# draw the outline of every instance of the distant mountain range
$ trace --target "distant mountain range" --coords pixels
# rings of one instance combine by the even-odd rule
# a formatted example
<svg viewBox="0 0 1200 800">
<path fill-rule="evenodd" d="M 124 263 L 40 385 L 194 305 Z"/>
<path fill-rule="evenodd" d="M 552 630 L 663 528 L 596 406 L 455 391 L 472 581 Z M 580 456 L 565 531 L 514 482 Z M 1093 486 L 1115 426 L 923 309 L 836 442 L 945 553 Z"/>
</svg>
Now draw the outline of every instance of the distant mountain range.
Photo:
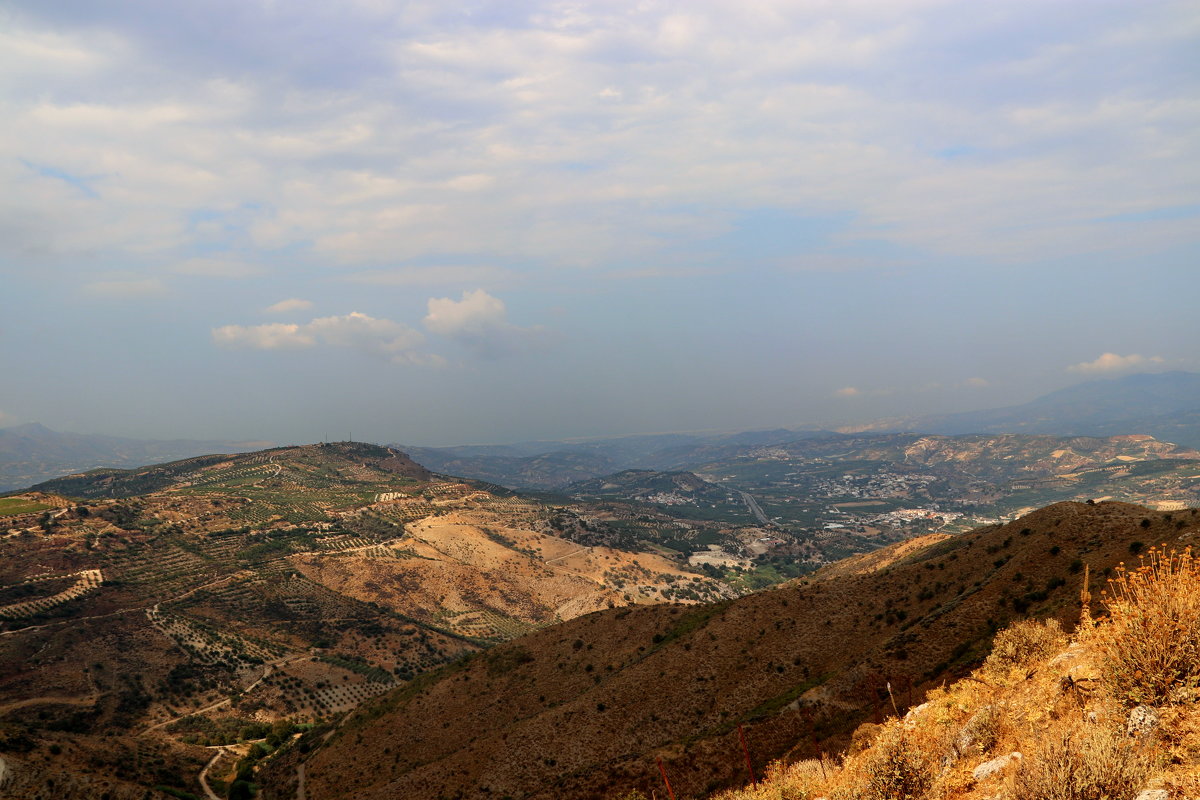
<svg viewBox="0 0 1200 800">
<path fill-rule="evenodd" d="M 395 445 L 410 453 L 417 461 L 438 472 L 480 479 L 515 488 L 549 490 L 631 469 L 688 470 L 749 453 L 755 449 L 817 439 L 835 439 L 847 434 L 908 432 L 948 435 L 1011 433 L 1100 437 L 1140 434 L 1187 447 L 1200 448 L 1200 374 L 1180 371 L 1090 381 L 1059 390 L 1021 405 L 981 411 L 887 419 L 830 431 L 815 429 L 781 429 L 719 434 L 660 434 L 580 441 L 534 441 L 509 445 L 430 448 Z"/>
<path fill-rule="evenodd" d="M 1103 437 L 1127 434 L 1148 434 L 1160 440 L 1200 448 L 1200 373 L 1175 371 L 1155 374 L 1136 374 L 1118 378 L 1089 381 L 1053 392 L 1021 405 L 978 411 L 884 420 L 866 425 L 844 428 L 846 432 L 881 431 L 910 431 L 951 435 L 974 433 L 1013 433 Z"/>
<path fill-rule="evenodd" d="M 1200 373 L 1178 371 L 1090 381 L 1059 390 L 1021 405 L 973 412 L 886 419 L 829 432 L 815 428 L 784 429 L 714 434 L 650 434 L 580 441 L 534 441 L 505 445 L 422 447 L 394 444 L 435 472 L 479 479 L 514 488 L 552 489 L 629 469 L 688 470 L 762 447 L 863 432 L 912 432 L 949 435 L 1006 433 L 1104 437 L 1126 434 L 1148 434 L 1162 441 L 1200 449 Z M 100 467 L 128 468 L 215 453 L 244 453 L 272 445 L 268 442 L 149 440 L 57 432 L 35 423 L 0 429 L 0 491 L 22 488 L 62 475 Z"/>
<path fill-rule="evenodd" d="M 126 468 L 171 461 L 212 453 L 241 453 L 260 449 L 271 444 L 267 442 L 196 441 L 192 440 L 148 440 L 84 434 L 56 432 L 36 422 L 0 429 L 0 491 L 22 488 L 59 476 L 101 467 Z"/>
<path fill-rule="evenodd" d="M 750 449 L 815 438 L 836 437 L 841 434 L 817 429 L 794 430 L 782 429 L 715 434 L 652 434 L 583 441 L 540 441 L 498 446 L 471 446 L 428 448 L 397 445 L 421 463 L 438 472 L 476 478 L 515 488 L 536 489 L 557 489 L 574 482 L 583 481 L 630 469 L 681 470 L 729 457 Z"/>
</svg>

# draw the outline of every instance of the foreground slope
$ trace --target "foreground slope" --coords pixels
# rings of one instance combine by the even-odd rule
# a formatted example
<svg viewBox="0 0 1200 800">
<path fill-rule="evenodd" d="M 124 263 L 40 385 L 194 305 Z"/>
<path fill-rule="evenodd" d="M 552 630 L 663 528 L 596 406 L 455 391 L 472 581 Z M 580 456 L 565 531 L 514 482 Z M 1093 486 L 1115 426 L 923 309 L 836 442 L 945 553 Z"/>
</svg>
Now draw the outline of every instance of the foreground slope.
<svg viewBox="0 0 1200 800">
<path fill-rule="evenodd" d="M 901 796 L 915 800 L 984 800 L 1002 796 L 1030 800 L 1105 798 L 1112 800 L 1164 800 L 1200 797 L 1200 563 L 1186 546 L 1183 550 L 1152 551 L 1133 569 L 1118 572 L 1097 604 L 1088 595 L 1080 595 L 1081 622 L 1070 641 L 1055 620 L 1019 622 L 999 633 L 987 662 L 966 679 L 930 692 L 927 701 L 880 725 L 866 723 L 855 732 L 855 748 L 843 758 L 824 757 L 770 765 L 762 783 L 720 793 L 714 800 L 769 800 L 813 798 L 879 800 Z M 643 800 L 645 795 L 633 794 L 625 800 Z"/>
<path fill-rule="evenodd" d="M 1197 511 L 1161 513 L 1122 503 L 1062 503 L 1012 522 L 939 541 L 888 566 L 817 577 L 727 603 L 697 608 L 663 606 L 603 611 L 531 634 L 366 705 L 311 754 L 294 751 L 273 761 L 265 774 L 265 799 L 296 798 L 301 765 L 308 799 L 423 797 L 605 798 L 622 789 L 658 786 L 657 758 L 663 759 L 679 796 L 692 796 L 737 781 L 741 767 L 736 727 L 743 723 L 755 757 L 763 762 L 792 750 L 800 756 L 837 747 L 858 723 L 882 711 L 890 683 L 899 707 L 919 700 L 923 690 L 983 658 L 997 629 L 1026 613 L 1073 619 L 1083 568 L 1089 566 L 1097 594 L 1105 573 L 1148 543 L 1188 541 L 1200 533 Z"/>
</svg>

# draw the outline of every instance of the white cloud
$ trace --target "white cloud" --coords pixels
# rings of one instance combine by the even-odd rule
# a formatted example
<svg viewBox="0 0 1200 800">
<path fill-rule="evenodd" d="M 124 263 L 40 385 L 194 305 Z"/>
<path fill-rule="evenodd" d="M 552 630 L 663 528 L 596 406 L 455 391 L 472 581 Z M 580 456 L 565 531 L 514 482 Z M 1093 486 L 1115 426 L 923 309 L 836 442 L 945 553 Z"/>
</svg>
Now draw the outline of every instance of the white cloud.
<svg viewBox="0 0 1200 800">
<path fill-rule="evenodd" d="M 267 313 L 276 314 L 287 313 L 295 311 L 307 310 L 313 306 L 312 302 L 307 300 L 296 298 L 290 298 L 278 302 L 269 306 L 263 310 Z"/>
<path fill-rule="evenodd" d="M 432 357 L 414 352 L 424 341 L 423 334 L 402 323 L 384 319 L 378 319 L 353 311 L 350 315 L 316 318 L 305 327 L 323 342 L 331 346 L 353 348 L 398 363 L 430 363 Z"/>
<path fill-rule="evenodd" d="M 834 396 L 849 398 L 858 396 L 862 394 L 862 391 L 853 386 L 846 386 L 834 392 Z"/>
<path fill-rule="evenodd" d="M 226 347 L 246 347 L 256 349 L 303 349 L 320 345 L 352 349 L 399 364 L 418 364 L 436 366 L 445 363 L 439 356 L 418 352 L 417 348 L 424 343 L 424 335 L 403 323 L 371 317 L 358 311 L 346 315 L 317 318 L 303 325 L 295 324 L 273 323 L 252 326 L 228 325 L 212 329 L 214 343 Z"/>
<path fill-rule="evenodd" d="M 1132 354 L 1123 356 L 1110 352 L 1106 352 L 1093 361 L 1080 363 L 1067 367 L 1068 371 L 1089 374 L 1118 372 L 1164 362 L 1163 358 L 1159 356 L 1145 357 L 1139 354 Z"/>
<path fill-rule="evenodd" d="M 306 331 L 304 327 L 296 324 L 270 323 L 254 326 L 228 325 L 212 329 L 213 342 L 226 347 L 246 347 L 254 349 L 291 349 L 313 347 L 316 343 L 316 338 Z"/>
<path fill-rule="evenodd" d="M 482 289 L 464 291 L 459 302 L 449 298 L 430 298 L 427 304 L 428 312 L 422 323 L 429 331 L 453 339 L 486 357 L 497 357 L 539 345 L 545 341 L 546 331 L 539 326 L 526 328 L 515 326 L 508 322 L 506 306 L 501 299 L 492 296 Z"/>
<path fill-rule="evenodd" d="M 654 264 L 676 238 L 659 236 L 662 218 L 682 205 L 701 230 L 714 231 L 725 212 L 778 207 L 802 216 L 844 212 L 851 220 L 837 244 L 880 242 L 937 254 L 1000 260 L 1194 240 L 1195 220 L 1175 219 L 1121 226 L 1094 220 L 1192 203 L 1200 166 L 1194 129 L 1200 116 L 1191 78 L 1158 75 L 1195 23 L 1175 4 L 1117 4 L 1092 19 L 1066 10 L 1071 3 L 1018 3 L 980 23 L 964 4 L 927 1 L 737 4 L 697 0 L 681 11 L 670 4 L 527 4 L 513 24 L 489 25 L 470 18 L 404 8 L 391 25 L 359 6 L 333 18 L 314 5 L 298 11 L 285 31 L 261 3 L 239 8 L 235 35 L 203 42 L 159 16 L 113 12 L 102 25 L 62 26 L 71 13 L 19 14 L 0 42 L 17 48 L 12 72 L 0 76 L 0 157 L 0 218 L 24 217 L 21 240 L 0 237 L 0 249 L 42 248 L 52 253 L 163 254 L 203 241 L 309 251 L 358 268 L 455 252 L 497 254 L 560 265 L 604 260 Z M 98 204 L 63 179 L 29 173 L 17 158 L 95 179 Z M 857 257 L 802 256 L 787 259 L 794 269 L 857 269 Z M 980 41 L 1021 43 L 1011 48 L 973 47 Z M 307 48 L 302 70 L 292 55 L 301 42 Z M 1119 73 L 1094 67 L 1121 63 Z M 212 64 L 230 65 L 214 78 Z"/>
</svg>

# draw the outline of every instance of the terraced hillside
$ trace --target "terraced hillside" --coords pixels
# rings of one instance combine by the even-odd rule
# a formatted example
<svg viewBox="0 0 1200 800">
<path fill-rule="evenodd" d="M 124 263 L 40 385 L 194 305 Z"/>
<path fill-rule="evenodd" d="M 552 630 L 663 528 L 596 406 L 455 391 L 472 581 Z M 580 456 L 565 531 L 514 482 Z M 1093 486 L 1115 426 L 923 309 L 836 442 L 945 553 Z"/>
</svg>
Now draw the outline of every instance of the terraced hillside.
<svg viewBox="0 0 1200 800">
<path fill-rule="evenodd" d="M 5 500 L 0 515 L 0 752 L 15 777 L 16 797 L 90 797 L 139 797 L 156 785 L 201 796 L 200 768 L 214 756 L 206 748 L 237 747 L 275 721 L 304 726 L 327 721 L 444 663 L 556 622 L 604 608 L 671 599 L 684 587 L 697 600 L 732 596 L 726 585 L 662 556 L 574 542 L 551 534 L 551 509 L 494 487 L 431 474 L 398 451 L 353 442 L 196 458 L 132 471 L 102 470 L 61 478 Z M 83 741 L 102 734 L 136 752 L 150 743 L 163 751 L 144 762 L 133 757 L 119 775 L 89 762 L 96 750 Z M 214 761 L 205 780 L 232 779 L 237 757 Z M 5 735 L 29 744 L 26 753 L 5 751 Z M 47 787 L 72 786 L 66 794 Z"/>
</svg>

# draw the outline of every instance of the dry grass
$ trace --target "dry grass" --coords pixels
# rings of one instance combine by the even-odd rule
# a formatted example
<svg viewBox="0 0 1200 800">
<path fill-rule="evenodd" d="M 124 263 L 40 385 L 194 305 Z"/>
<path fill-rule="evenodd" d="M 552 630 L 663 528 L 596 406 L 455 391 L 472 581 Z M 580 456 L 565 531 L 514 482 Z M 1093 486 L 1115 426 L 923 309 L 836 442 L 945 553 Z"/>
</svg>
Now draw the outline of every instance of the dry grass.
<svg viewBox="0 0 1200 800">
<path fill-rule="evenodd" d="M 878 738 L 860 767 L 863 780 L 860 786 L 854 786 L 847 797 L 865 800 L 920 800 L 932 786 L 935 773 L 934 755 L 916 736 L 899 726 L 891 726 Z"/>
<path fill-rule="evenodd" d="M 1047 734 L 1035 751 L 1023 761 L 1015 776 L 1014 785 L 1015 796 L 1024 800 L 1134 800 L 1150 774 L 1153 761 L 1146 747 L 1137 745 L 1122 733 L 1096 724 L 1085 726 L 1066 724 Z"/>
<path fill-rule="evenodd" d="M 1114 695 L 1130 704 L 1155 704 L 1194 698 L 1200 683 L 1200 565 L 1188 548 L 1180 553 L 1152 548 L 1139 567 L 1131 571 L 1119 568 L 1117 577 L 1110 581 L 1111 592 L 1105 592 L 1103 602 L 1111 617 L 1107 633 L 1098 643 L 1103 659 L 1103 674 Z"/>
<path fill-rule="evenodd" d="M 996 677 L 1004 676 L 1015 667 L 1025 668 L 1030 664 L 1060 650 L 1067 641 L 1059 622 L 1055 618 L 1043 622 L 1036 620 L 1024 620 L 1017 622 L 997 634 L 993 642 L 993 648 L 983 667 L 984 673 Z"/>
<path fill-rule="evenodd" d="M 966 757 L 971 755 L 984 756 L 993 752 L 1001 740 L 1007 727 L 1005 714 L 1006 710 L 997 704 L 990 704 L 982 707 L 970 718 L 955 737 L 954 746 L 957 756 Z"/>
</svg>

